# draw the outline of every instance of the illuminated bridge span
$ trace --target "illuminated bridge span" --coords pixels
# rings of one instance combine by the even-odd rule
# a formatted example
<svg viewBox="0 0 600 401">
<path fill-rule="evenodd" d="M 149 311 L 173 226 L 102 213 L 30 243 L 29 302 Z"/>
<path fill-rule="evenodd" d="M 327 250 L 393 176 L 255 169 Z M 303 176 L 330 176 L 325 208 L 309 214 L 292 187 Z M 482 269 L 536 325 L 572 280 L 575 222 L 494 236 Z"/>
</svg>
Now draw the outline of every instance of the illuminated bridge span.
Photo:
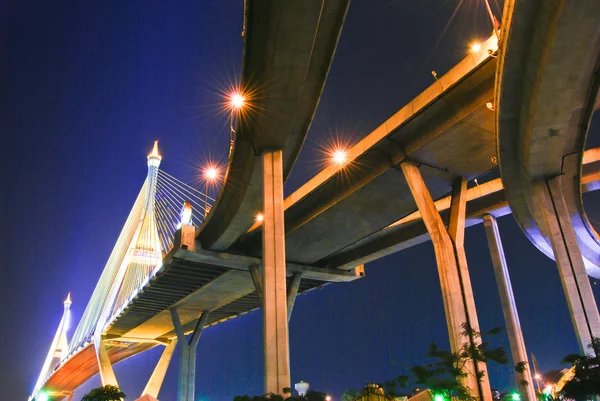
<svg viewBox="0 0 600 401">
<path fill-rule="evenodd" d="M 70 342 L 67 341 L 68 313 L 71 304 L 70 293 L 64 304 L 65 312 L 51 346 L 34 391 L 34 395 L 38 393 L 58 367 L 69 363 L 72 358 L 88 347 L 101 335 L 105 326 L 114 320 L 142 289 L 162 268 L 164 259 L 174 247 L 174 243 L 177 239 L 176 232 L 180 232 L 182 226 L 197 227 L 202 223 L 206 205 L 213 199 L 159 169 L 162 157 L 159 152 L 157 141 L 148 157 L 148 174 L 125 223 L 88 304 Z"/>
<path fill-rule="evenodd" d="M 236 127 L 227 173 L 219 194 L 205 221 L 201 221 L 209 198 L 159 170 L 160 157 L 156 148 L 148 157 L 149 174 L 78 327 L 67 347 L 65 331 L 69 302 L 32 396 L 60 400 L 98 372 L 103 384 L 118 384 L 111 365 L 160 344 L 166 347 L 142 394 L 156 399 L 176 344 L 180 350 L 178 400 L 194 400 L 195 349 L 203 328 L 261 307 L 263 311 L 266 392 L 278 393 L 290 386 L 288 324 L 297 294 L 333 282 L 347 282 L 364 276 L 363 264 L 427 240 L 433 242 L 452 350 L 480 341 L 461 336 L 463 322 L 478 330 L 478 321 L 464 246 L 465 227 L 484 222 L 501 299 L 514 364 L 528 361 L 496 219 L 512 212 L 529 239 L 543 252 L 556 260 L 582 353 L 591 337 L 600 337 L 600 318 L 587 275 L 600 276 L 600 238 L 586 219 L 581 193 L 600 188 L 600 149 L 584 149 L 590 118 L 598 106 L 597 96 L 600 85 L 600 2 L 546 2 L 538 1 L 506 0 L 501 28 L 493 19 L 495 34 L 445 74 L 435 77 L 434 83 L 350 149 L 342 150 L 334 162 L 284 200 L 283 186 L 304 141 L 323 89 L 348 8 L 347 0 L 288 2 L 247 0 L 245 11 L 244 51 L 241 88 L 261 88 L 253 100 L 255 109 L 274 111 L 269 116 L 249 111 Z M 468 366 L 469 375 L 462 379 L 477 399 L 492 401 L 485 363 Z M 530 368 L 516 377 L 524 401 L 535 401 Z M 502 177 L 485 182 L 488 173 L 500 171 Z M 263 219 L 256 223 L 253 216 L 260 209 Z M 572 50 L 571 37 L 578 38 Z M 559 98 L 560 112 L 554 107 Z"/>
</svg>

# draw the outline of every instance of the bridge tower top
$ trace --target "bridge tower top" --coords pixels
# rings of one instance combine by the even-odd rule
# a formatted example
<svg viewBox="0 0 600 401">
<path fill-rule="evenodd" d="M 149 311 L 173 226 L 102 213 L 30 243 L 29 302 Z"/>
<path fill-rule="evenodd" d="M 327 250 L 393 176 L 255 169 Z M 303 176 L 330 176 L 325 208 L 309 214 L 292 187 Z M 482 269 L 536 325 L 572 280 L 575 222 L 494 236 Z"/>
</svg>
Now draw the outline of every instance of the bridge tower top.
<svg viewBox="0 0 600 401">
<path fill-rule="evenodd" d="M 162 159 L 162 155 L 159 153 L 158 146 L 158 140 L 156 140 L 155 139 L 153 148 L 150 154 L 149 153 L 147 157 L 148 163 L 148 167 L 159 167 Z"/>
<path fill-rule="evenodd" d="M 63 301 L 65 311 L 70 309 L 71 303 L 72 305 L 71 297 L 71 293 L 69 292 L 67 296 L 67 297 L 64 302 Z"/>
</svg>

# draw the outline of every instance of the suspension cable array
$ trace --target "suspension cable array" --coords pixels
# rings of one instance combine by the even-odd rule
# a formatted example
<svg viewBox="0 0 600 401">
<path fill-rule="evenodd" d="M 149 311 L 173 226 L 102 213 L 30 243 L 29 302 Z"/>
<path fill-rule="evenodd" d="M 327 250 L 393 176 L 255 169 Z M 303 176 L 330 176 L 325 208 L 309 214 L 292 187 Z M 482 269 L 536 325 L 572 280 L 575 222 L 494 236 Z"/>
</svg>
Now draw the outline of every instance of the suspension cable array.
<svg viewBox="0 0 600 401">
<path fill-rule="evenodd" d="M 47 366 L 42 372 L 36 386 L 36 392 L 63 360 L 70 357 L 101 334 L 107 325 L 136 295 L 140 290 L 161 268 L 163 260 L 173 248 L 175 234 L 182 224 L 200 226 L 204 220 L 205 212 L 215 200 L 206 194 L 162 171 L 159 168 L 162 157 L 158 152 L 158 147 L 156 142 L 154 148 L 148 157 L 148 174 L 113 248 L 92 295 L 66 350 L 55 358 L 51 368 Z"/>
</svg>

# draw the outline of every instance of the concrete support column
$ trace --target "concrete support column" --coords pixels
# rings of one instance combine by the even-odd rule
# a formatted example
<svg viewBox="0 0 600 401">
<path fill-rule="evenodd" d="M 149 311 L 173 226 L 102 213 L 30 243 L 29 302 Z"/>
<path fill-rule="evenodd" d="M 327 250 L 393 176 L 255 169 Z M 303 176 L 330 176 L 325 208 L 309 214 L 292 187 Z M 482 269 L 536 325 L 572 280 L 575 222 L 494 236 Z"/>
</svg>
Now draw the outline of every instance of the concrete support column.
<svg viewBox="0 0 600 401">
<path fill-rule="evenodd" d="M 462 347 L 477 343 L 481 340 L 462 335 L 463 330 L 462 325 L 466 323 L 474 330 L 479 331 L 478 323 L 466 258 L 464 250 L 464 238 L 466 199 L 466 183 L 464 179 L 460 179 L 454 184 L 451 206 L 450 224 L 447 229 L 436 207 L 417 166 L 409 162 L 401 163 L 401 168 L 420 212 L 424 223 L 434 246 L 446 316 L 451 348 L 452 352 L 458 352 Z M 481 363 L 475 365 L 471 363 L 465 367 L 469 375 L 463 379 L 464 383 L 471 391 L 472 395 L 484 401 L 492 401 L 490 385 L 485 364 Z M 483 375 L 481 380 L 477 380 L 477 374 Z"/>
<path fill-rule="evenodd" d="M 210 311 L 203 311 L 199 318 L 195 329 L 190 337 L 189 342 L 184 333 L 176 308 L 172 308 L 170 311 L 175 331 L 177 335 L 177 340 L 180 345 L 180 354 L 177 401 L 190 401 L 195 400 L 195 383 L 196 353 L 196 348 L 199 341 L 200 335 L 206 323 Z"/>
<path fill-rule="evenodd" d="M 567 300 L 581 352 L 590 355 L 594 355 L 594 351 L 588 347 L 594 337 L 600 337 L 600 316 L 581 254 L 570 216 L 563 197 L 560 183 L 562 175 L 548 180 L 546 186 L 541 186 L 539 191 L 540 201 L 544 219 Z"/>
<path fill-rule="evenodd" d="M 103 339 L 101 336 L 96 336 L 94 341 L 94 345 L 96 352 L 97 359 L 102 386 L 110 385 L 118 387 L 118 383 Z"/>
<path fill-rule="evenodd" d="M 536 397 L 533 379 L 518 315 L 502 243 L 496 219 L 494 216 L 487 214 L 483 216 L 485 229 L 494 269 L 495 276 L 499 292 L 504 317 L 506 324 L 507 330 L 513 362 L 515 366 L 519 363 L 525 363 L 525 369 L 523 373 L 516 372 L 517 385 L 523 401 L 536 401 Z"/>
<path fill-rule="evenodd" d="M 262 282 L 264 295 L 263 314 L 263 326 L 265 369 L 265 391 L 280 395 L 284 387 L 290 387 L 288 323 L 286 279 L 285 238 L 284 223 L 282 151 L 263 152 L 263 213 L 264 217 L 262 234 L 263 238 L 263 278 Z"/>
<path fill-rule="evenodd" d="M 173 354 L 177 343 L 177 339 L 174 339 L 166 346 L 147 384 L 142 393 L 142 397 L 147 394 L 157 399 Z"/>
</svg>

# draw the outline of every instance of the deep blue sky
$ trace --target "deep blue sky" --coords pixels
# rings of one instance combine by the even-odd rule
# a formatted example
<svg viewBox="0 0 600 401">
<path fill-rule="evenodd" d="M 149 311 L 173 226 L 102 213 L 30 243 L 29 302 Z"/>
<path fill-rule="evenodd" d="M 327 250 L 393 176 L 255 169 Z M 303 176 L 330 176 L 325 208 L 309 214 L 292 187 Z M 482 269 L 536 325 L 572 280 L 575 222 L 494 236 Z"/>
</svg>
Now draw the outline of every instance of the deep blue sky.
<svg viewBox="0 0 600 401">
<path fill-rule="evenodd" d="M 62 299 L 72 290 L 74 321 L 82 313 L 146 173 L 145 157 L 155 139 L 160 139 L 164 170 L 190 183 L 199 183 L 199 167 L 210 158 L 227 159 L 227 120 L 219 111 L 219 92 L 240 73 L 243 0 L 199 1 L 113 1 L 105 2 L 4 0 L 1 5 L 2 74 L 0 102 L 2 179 L 1 237 L 2 251 L 1 282 L 2 309 L 0 381 L 4 400 L 24 400 L 33 387 L 62 311 Z M 333 285 L 298 298 L 290 325 L 292 381 L 308 380 L 314 388 L 330 392 L 337 400 L 345 388 L 360 388 L 368 381 L 381 381 L 402 373 L 403 368 L 422 361 L 428 343 L 435 341 L 447 347 L 447 334 L 432 245 L 427 243 L 367 265 L 367 278 L 345 285 Z M 353 141 L 360 139 L 431 83 L 431 69 L 441 74 L 464 56 L 471 40 L 488 36 L 491 28 L 481 1 L 467 0 L 443 37 L 442 32 L 459 0 L 429 1 L 353 0 L 325 91 L 303 152 L 285 189 L 288 194 L 320 169 L 318 149 L 335 135 Z M 532 247 L 509 215 L 499 220 L 527 346 L 536 355 L 542 370 L 558 367 L 562 356 L 578 350 L 555 264 Z M 205 330 L 198 347 L 197 392 L 201 400 L 230 400 L 233 395 L 262 392 L 262 327 L 260 311 Z M 480 322 L 483 329 L 504 325 L 482 225 L 467 230 L 467 251 Z M 160 352 L 158 348 L 115 366 L 119 383 L 132 401 L 140 394 Z M 514 384 L 511 368 L 489 366 L 493 386 L 506 389 Z M 175 400 L 177 360 L 175 356 L 160 397 L 161 401 Z M 96 376 L 77 393 L 79 397 L 100 382 Z M 593 204 L 598 196 L 587 196 L 593 216 L 600 216 Z M 496 341 L 508 349 L 508 342 L 503 334 Z M 590 140 L 599 143 L 594 132 Z"/>
</svg>

